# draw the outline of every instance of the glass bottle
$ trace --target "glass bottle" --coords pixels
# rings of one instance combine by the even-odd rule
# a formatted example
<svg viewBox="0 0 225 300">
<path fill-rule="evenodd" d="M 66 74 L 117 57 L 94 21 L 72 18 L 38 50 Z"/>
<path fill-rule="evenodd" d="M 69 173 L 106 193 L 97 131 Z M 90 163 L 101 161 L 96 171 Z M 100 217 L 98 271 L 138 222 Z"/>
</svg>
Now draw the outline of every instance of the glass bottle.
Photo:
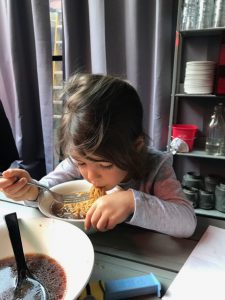
<svg viewBox="0 0 225 300">
<path fill-rule="evenodd" d="M 214 107 L 214 112 L 212 116 L 211 115 L 211 120 L 208 126 L 206 140 L 205 150 L 207 154 L 214 155 L 225 155 L 225 121 L 223 116 L 224 108 L 223 103 L 220 103 Z"/>
</svg>

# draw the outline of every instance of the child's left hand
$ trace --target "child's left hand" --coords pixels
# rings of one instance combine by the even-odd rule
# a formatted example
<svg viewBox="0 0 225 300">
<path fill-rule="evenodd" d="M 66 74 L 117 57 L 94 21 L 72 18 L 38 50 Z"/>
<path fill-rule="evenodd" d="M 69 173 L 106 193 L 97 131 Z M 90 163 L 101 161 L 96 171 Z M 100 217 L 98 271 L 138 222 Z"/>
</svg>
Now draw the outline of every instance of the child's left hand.
<svg viewBox="0 0 225 300">
<path fill-rule="evenodd" d="M 117 224 L 121 223 L 127 219 L 134 211 L 134 200 L 132 190 L 126 191 L 120 191 L 105 195 L 97 199 L 95 203 L 91 207 L 87 213 L 85 221 L 85 227 L 88 231 L 92 225 L 96 230 L 103 231 L 109 230 L 114 228 Z"/>
</svg>

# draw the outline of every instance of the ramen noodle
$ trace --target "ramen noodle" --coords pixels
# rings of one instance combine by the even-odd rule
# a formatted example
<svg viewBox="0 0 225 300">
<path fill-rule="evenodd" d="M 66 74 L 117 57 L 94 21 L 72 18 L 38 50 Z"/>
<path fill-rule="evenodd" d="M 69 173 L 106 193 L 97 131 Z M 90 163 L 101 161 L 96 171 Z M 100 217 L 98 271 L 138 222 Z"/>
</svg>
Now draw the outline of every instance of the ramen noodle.
<svg viewBox="0 0 225 300">
<path fill-rule="evenodd" d="M 105 191 L 103 189 L 92 186 L 89 192 L 79 192 L 79 194 L 89 194 L 89 199 L 87 200 L 75 203 L 64 203 L 62 207 L 58 208 L 58 210 L 56 212 L 57 215 L 61 217 L 63 217 L 67 215 L 67 214 L 72 215 L 76 219 L 81 219 L 86 217 L 87 212 L 96 200 L 100 197 L 104 195 L 105 195 Z"/>
</svg>

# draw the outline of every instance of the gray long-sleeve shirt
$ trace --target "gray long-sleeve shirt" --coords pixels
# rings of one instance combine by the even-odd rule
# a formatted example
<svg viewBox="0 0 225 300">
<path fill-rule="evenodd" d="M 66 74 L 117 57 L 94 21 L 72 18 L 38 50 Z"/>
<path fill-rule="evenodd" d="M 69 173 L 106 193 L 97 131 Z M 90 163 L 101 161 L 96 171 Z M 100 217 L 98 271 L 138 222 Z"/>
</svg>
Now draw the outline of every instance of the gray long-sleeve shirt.
<svg viewBox="0 0 225 300">
<path fill-rule="evenodd" d="M 156 231 L 177 237 L 188 237 L 192 235 L 196 227 L 196 217 L 191 202 L 186 199 L 179 182 L 176 178 L 176 176 L 172 166 L 172 154 L 161 152 L 153 149 L 149 149 L 149 171 L 146 177 L 141 181 L 130 180 L 129 182 L 119 184 L 124 190 L 132 189 L 135 202 L 135 209 L 133 214 L 127 223 L 133 225 Z M 81 178 L 79 171 L 75 164 L 73 164 L 71 160 L 67 158 L 60 163 L 56 168 L 56 169 L 41 179 L 41 182 L 51 187 L 60 183 Z"/>
</svg>

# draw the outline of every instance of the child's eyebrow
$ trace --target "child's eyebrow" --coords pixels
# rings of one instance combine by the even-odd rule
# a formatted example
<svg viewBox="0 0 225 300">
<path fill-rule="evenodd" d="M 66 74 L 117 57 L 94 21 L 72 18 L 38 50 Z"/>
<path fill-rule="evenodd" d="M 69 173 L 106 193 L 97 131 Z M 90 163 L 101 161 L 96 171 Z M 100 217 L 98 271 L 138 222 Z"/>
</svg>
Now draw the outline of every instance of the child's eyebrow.
<svg viewBox="0 0 225 300">
<path fill-rule="evenodd" d="M 102 162 L 111 163 L 111 162 L 102 158 L 91 158 L 93 157 L 86 156 L 85 159 L 95 162 Z M 82 158 L 76 157 L 74 156 L 70 158 L 73 158 L 71 159 L 78 161 L 82 161 Z"/>
<path fill-rule="evenodd" d="M 112 163 L 110 161 L 103 159 L 99 158 L 98 160 L 97 158 L 95 159 L 96 158 L 87 157 L 88 160 L 96 162 L 101 162 Z"/>
</svg>

